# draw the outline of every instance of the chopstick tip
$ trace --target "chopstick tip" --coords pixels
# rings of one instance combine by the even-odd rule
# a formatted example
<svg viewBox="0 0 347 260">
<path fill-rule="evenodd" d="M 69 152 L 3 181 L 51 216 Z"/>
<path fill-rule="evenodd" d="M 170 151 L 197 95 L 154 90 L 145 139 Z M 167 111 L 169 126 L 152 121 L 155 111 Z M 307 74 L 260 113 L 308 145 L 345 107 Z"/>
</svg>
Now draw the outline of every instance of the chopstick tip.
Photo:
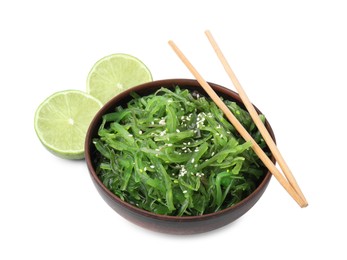
<svg viewBox="0 0 347 260">
<path fill-rule="evenodd" d="M 305 201 L 305 203 L 301 205 L 301 208 L 305 208 L 309 205 L 307 201 Z"/>
</svg>

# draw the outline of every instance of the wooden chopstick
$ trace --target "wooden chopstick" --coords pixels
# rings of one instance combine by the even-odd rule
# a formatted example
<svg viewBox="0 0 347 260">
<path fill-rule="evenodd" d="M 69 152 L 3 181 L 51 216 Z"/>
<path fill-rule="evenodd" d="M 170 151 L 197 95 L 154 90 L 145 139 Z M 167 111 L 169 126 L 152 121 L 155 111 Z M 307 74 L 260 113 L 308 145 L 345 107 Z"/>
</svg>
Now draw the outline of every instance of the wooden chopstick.
<svg viewBox="0 0 347 260">
<path fill-rule="evenodd" d="M 308 203 L 292 173 L 280 152 L 260 118 L 259 116 L 244 90 L 230 66 L 210 31 L 206 30 L 205 33 L 217 55 L 224 68 L 236 89 L 239 95 L 257 127 L 279 165 L 282 170 L 288 181 L 296 191 L 305 203 L 304 207 L 308 205 Z"/>
<path fill-rule="evenodd" d="M 299 195 L 279 171 L 265 153 L 255 141 L 247 131 L 218 96 L 208 83 L 203 78 L 199 73 L 193 66 L 173 41 L 169 40 L 169 44 L 178 56 L 190 71 L 211 98 L 223 112 L 235 128 L 246 141 L 250 141 L 252 144 L 252 148 L 264 164 L 283 187 L 289 194 L 301 207 L 305 207 L 305 202 Z"/>
</svg>

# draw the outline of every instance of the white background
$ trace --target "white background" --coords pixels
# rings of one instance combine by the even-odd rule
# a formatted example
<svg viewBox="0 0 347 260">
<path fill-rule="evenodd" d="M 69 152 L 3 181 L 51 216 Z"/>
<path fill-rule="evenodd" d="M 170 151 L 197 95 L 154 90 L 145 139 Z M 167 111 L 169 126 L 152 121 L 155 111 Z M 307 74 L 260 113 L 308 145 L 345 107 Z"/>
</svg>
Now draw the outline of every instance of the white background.
<svg viewBox="0 0 347 260">
<path fill-rule="evenodd" d="M 117 1 L 0 1 L 0 90 L 1 136 L 0 207 L 0 259 L 134 259 L 138 257 L 149 259 L 313 259 L 346 259 L 346 235 L 347 231 L 346 192 L 347 181 L 345 91 L 347 84 L 347 8 L 344 1 L 331 0 L 321 1 L 247 1 L 193 1 L 189 0 L 161 1 Z M 40 143 L 34 131 L 33 122 L 35 110 L 45 98 L 57 91 L 69 89 L 85 90 L 86 77 L 93 64 L 104 56 L 119 52 L 132 54 L 142 60 L 151 70 L 155 80 L 169 78 L 193 78 L 166 42 L 173 39 L 204 77 L 209 81 L 233 88 L 204 35 L 206 29 L 211 30 L 253 103 L 263 111 L 274 129 L 278 145 L 311 205 L 302 210 L 274 179 L 259 202 L 245 215 L 234 223 L 216 231 L 194 236 L 174 236 L 151 232 L 131 224 L 119 216 L 102 200 L 92 183 L 84 161 L 67 161 L 53 156 Z"/>
</svg>

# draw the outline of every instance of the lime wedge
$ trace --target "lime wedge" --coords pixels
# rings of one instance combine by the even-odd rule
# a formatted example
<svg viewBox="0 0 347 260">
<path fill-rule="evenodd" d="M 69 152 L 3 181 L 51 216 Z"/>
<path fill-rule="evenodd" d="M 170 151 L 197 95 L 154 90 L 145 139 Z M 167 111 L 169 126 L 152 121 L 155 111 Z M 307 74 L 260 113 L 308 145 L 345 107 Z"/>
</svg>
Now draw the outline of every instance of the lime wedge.
<svg viewBox="0 0 347 260">
<path fill-rule="evenodd" d="M 84 145 L 86 133 L 90 123 L 97 111 L 102 107 L 102 103 L 98 100 L 85 92 L 74 90 L 67 90 L 65 91 L 58 92 L 45 99 L 37 109 L 35 114 L 34 125 L 37 135 L 44 146 L 54 154 L 60 157 L 68 159 L 84 159 Z"/>
<path fill-rule="evenodd" d="M 119 93 L 127 89 L 140 84 L 152 81 L 152 77 L 151 73 L 144 63 L 138 59 L 128 54 L 112 54 L 101 59 L 94 65 L 88 75 L 87 82 L 87 92 L 98 99 L 102 102 L 105 103 L 115 96 Z"/>
</svg>

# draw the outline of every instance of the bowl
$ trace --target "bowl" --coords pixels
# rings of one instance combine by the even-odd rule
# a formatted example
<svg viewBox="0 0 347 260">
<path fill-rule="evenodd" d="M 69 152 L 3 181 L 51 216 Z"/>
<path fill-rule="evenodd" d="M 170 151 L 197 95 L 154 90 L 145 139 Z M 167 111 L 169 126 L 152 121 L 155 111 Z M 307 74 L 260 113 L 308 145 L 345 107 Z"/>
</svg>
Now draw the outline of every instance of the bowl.
<svg viewBox="0 0 347 260">
<path fill-rule="evenodd" d="M 122 200 L 106 188 L 96 174 L 95 167 L 93 160 L 95 152 L 95 148 L 92 142 L 93 138 L 97 137 L 97 133 L 102 120 L 102 116 L 107 113 L 114 111 L 115 106 L 124 105 L 133 98 L 129 95 L 133 91 L 140 95 L 148 95 L 163 87 L 172 88 L 178 85 L 182 88 L 192 91 L 197 90 L 201 93 L 207 95 L 196 80 L 186 79 L 169 79 L 165 80 L 160 80 L 147 83 L 134 87 L 123 92 L 116 96 L 103 106 L 93 119 L 87 132 L 85 144 L 85 158 L 91 178 L 97 190 L 105 202 L 120 215 L 129 221 L 140 226 L 150 230 L 165 233 L 186 235 L 206 232 L 220 228 L 234 221 L 243 215 L 255 205 L 266 189 L 271 178 L 271 173 L 267 172 L 255 190 L 248 196 L 238 203 L 225 209 L 212 213 L 196 216 L 171 216 L 155 214 L 139 208 Z M 238 94 L 229 89 L 213 83 L 209 83 L 219 96 L 236 102 L 243 108 L 242 102 Z M 266 120 L 266 127 L 273 139 L 275 140 L 274 134 L 269 123 Z M 271 160 L 275 163 L 275 160 L 272 156 Z M 259 114 L 261 112 L 256 108 Z"/>
</svg>

